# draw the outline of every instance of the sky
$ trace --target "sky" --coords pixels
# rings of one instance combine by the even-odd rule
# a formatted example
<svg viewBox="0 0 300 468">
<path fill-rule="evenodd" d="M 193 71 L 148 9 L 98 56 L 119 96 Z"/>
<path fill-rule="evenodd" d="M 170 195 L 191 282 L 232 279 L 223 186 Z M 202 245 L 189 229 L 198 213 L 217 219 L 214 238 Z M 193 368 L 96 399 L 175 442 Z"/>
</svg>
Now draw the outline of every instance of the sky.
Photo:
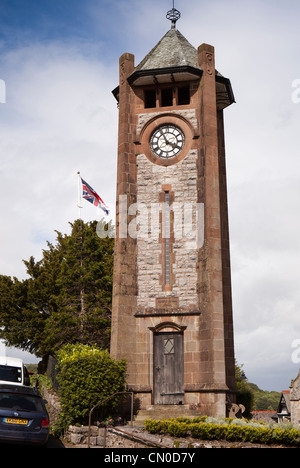
<svg viewBox="0 0 300 468">
<path fill-rule="evenodd" d="M 48 241 L 55 242 L 55 230 L 65 233 L 71 232 L 69 223 L 78 218 L 77 197 L 77 171 L 96 190 L 111 208 L 110 218 L 114 221 L 116 180 L 118 109 L 111 91 L 118 85 L 118 58 L 125 52 L 134 53 L 136 66 L 171 27 L 164 15 L 173 6 L 170 0 L 0 0 L 0 211 L 2 218 L 0 233 L 0 274 L 26 279 L 26 271 L 22 260 L 33 256 L 39 261 Z M 231 80 L 236 102 L 225 111 L 225 121 L 232 280 L 236 359 L 243 367 L 248 379 L 263 389 L 280 391 L 288 388 L 299 372 L 300 342 L 300 225 L 299 214 L 300 188 L 299 130 L 300 114 L 300 3 L 296 0 L 176 0 L 175 7 L 183 14 L 176 27 L 196 47 L 207 42 L 215 47 L 216 69 Z M 102 218 L 103 212 L 84 201 L 82 216 L 85 222 Z M 0 344 L 0 352 L 15 355 L 21 354 Z M 23 354 L 24 360 L 34 362 L 34 357 Z"/>
</svg>

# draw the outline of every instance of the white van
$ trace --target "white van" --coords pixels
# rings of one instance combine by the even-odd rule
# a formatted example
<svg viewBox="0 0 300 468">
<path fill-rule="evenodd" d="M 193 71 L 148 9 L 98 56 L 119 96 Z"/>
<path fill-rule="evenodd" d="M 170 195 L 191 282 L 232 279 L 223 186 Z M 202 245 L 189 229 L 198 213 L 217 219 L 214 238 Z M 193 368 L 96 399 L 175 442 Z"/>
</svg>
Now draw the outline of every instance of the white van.
<svg viewBox="0 0 300 468">
<path fill-rule="evenodd" d="M 0 384 L 4 384 L 23 385 L 30 386 L 30 380 L 28 372 L 26 367 L 21 359 L 2 356 L 0 356 Z"/>
</svg>

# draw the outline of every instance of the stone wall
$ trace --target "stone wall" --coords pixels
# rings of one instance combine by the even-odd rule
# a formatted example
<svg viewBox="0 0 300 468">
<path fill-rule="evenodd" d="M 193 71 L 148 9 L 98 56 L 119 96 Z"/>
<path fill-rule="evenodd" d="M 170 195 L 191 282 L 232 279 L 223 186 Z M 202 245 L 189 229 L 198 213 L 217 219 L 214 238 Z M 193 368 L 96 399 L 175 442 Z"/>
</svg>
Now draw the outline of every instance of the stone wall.
<svg viewBox="0 0 300 468">
<path fill-rule="evenodd" d="M 177 109 L 174 111 L 171 110 L 167 111 L 171 114 L 174 114 L 179 115 L 188 120 L 195 129 L 198 129 L 198 122 L 195 109 L 189 109 L 181 110 Z M 143 113 L 138 115 L 138 122 L 137 126 L 136 133 L 138 136 L 140 134 L 142 129 L 148 121 L 160 115 L 162 115 L 166 113 L 164 112 L 154 112 L 148 113 Z"/>
<path fill-rule="evenodd" d="M 107 428 L 105 435 L 105 428 L 101 427 L 91 426 L 90 447 L 124 448 L 143 448 L 151 446 L 153 447 L 156 443 L 159 444 L 161 440 L 161 436 L 152 436 L 149 434 L 144 434 L 144 432 L 139 429 L 125 428 L 125 433 L 123 433 L 123 426 L 121 430 L 113 428 Z M 83 426 L 79 427 L 75 426 L 70 426 L 66 434 L 66 440 L 73 445 L 80 446 L 88 446 L 88 426 Z M 168 437 L 169 445 L 170 447 L 174 446 L 173 441 Z M 165 438 L 167 442 L 167 437 L 165 437 Z"/>
<path fill-rule="evenodd" d="M 300 370 L 299 373 L 296 379 L 292 381 L 290 389 L 290 401 L 291 409 L 290 407 L 291 417 L 291 421 L 293 425 L 300 425 Z"/>
<path fill-rule="evenodd" d="M 120 448 L 147 448 L 151 447 L 157 449 L 162 448 L 179 449 L 190 448 L 188 449 L 209 448 L 289 448 L 282 446 L 269 446 L 244 442 L 214 441 L 205 441 L 197 439 L 172 437 L 163 435 L 154 434 L 150 434 L 144 431 L 140 428 L 130 428 L 126 426 L 119 431 L 119 428 L 108 428 L 105 447 L 117 449 Z M 87 448 L 88 427 L 83 426 L 81 427 L 70 426 L 67 435 L 67 441 L 75 446 L 82 448 Z M 92 427 L 92 434 L 90 440 L 90 447 L 104 447 L 104 428 Z"/>
<path fill-rule="evenodd" d="M 165 167 L 153 164 L 142 154 L 137 155 L 138 178 L 137 202 L 147 208 L 144 216 L 151 215 L 150 235 L 147 229 L 144 236 L 139 236 L 137 244 L 138 251 L 137 262 L 138 293 L 137 304 L 139 309 L 146 307 L 151 308 L 157 307 L 156 298 L 174 297 L 179 298 L 179 307 L 198 309 L 198 299 L 196 287 L 197 283 L 197 252 L 196 235 L 197 185 L 197 150 L 191 150 L 186 158 L 174 166 Z M 162 187 L 167 185 L 170 187 L 170 191 L 176 195 L 170 210 L 174 212 L 174 221 L 175 227 L 174 231 L 173 254 L 170 258 L 172 273 L 172 292 L 163 291 L 161 279 L 162 273 L 162 244 L 159 240 L 159 206 Z M 184 216 L 186 212 L 186 219 L 191 214 L 191 223 L 184 226 Z M 190 227 L 193 231 L 185 232 L 184 228 Z M 172 206 L 178 208 L 172 210 Z"/>
<path fill-rule="evenodd" d="M 58 418 L 61 411 L 61 405 L 58 397 L 56 392 L 47 388 L 43 386 L 41 389 L 41 394 L 42 392 L 43 397 L 47 402 L 47 409 L 49 414 L 50 420 L 50 424 L 52 424 L 53 425 Z"/>
<path fill-rule="evenodd" d="M 275 419 L 276 421 L 277 413 L 276 411 L 253 411 L 251 412 L 252 416 L 252 420 L 259 421 L 265 423 L 269 423 L 274 422 Z"/>
<path fill-rule="evenodd" d="M 65 435 L 66 440 L 70 443 L 74 445 L 88 445 L 88 426 L 70 426 L 67 431 Z M 105 428 L 99 428 L 96 426 L 91 426 L 90 446 L 104 446 L 104 436 Z"/>
</svg>

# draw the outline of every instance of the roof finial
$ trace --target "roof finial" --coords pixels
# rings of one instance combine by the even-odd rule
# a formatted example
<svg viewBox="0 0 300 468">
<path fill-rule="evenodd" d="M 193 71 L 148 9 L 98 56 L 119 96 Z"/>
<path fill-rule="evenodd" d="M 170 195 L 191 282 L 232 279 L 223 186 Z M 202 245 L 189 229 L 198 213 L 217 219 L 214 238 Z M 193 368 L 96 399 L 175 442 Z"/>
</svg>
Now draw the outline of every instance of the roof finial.
<svg viewBox="0 0 300 468">
<path fill-rule="evenodd" d="M 171 27 L 171 29 L 176 29 L 176 22 L 180 19 L 181 15 L 181 14 L 176 8 L 175 10 L 174 4 L 174 0 L 173 1 L 173 8 L 167 12 L 166 18 L 172 22 Z"/>
</svg>

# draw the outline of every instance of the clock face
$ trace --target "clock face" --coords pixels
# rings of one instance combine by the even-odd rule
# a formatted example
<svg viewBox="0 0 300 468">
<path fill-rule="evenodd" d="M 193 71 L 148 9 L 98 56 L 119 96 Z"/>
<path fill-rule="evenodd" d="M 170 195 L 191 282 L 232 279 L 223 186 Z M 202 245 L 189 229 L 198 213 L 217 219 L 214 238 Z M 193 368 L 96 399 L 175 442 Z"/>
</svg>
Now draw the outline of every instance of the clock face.
<svg viewBox="0 0 300 468">
<path fill-rule="evenodd" d="M 184 134 L 180 128 L 174 125 L 162 125 L 152 133 L 150 140 L 150 146 L 152 153 L 162 159 L 167 159 L 172 158 L 178 155 L 182 150 L 184 146 L 185 140 Z"/>
</svg>

